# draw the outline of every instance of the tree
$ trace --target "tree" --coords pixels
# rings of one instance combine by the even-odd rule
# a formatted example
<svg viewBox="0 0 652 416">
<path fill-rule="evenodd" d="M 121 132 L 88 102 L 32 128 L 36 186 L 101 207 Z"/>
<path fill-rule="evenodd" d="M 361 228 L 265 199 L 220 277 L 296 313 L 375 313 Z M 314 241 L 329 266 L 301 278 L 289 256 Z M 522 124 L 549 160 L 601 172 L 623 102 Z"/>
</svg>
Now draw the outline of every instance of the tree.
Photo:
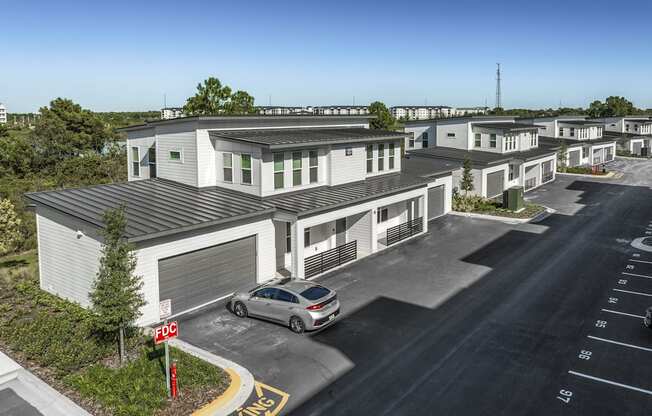
<svg viewBox="0 0 652 416">
<path fill-rule="evenodd" d="M 474 180 L 473 175 L 471 171 L 472 168 L 470 159 L 466 158 L 463 163 L 463 171 L 461 180 L 460 184 L 460 188 L 465 192 L 465 197 L 467 197 L 469 192 L 474 190 Z"/>
<path fill-rule="evenodd" d="M 141 290 L 143 284 L 141 278 L 134 275 L 136 261 L 132 244 L 128 242 L 124 236 L 126 225 L 125 205 L 105 211 L 103 218 L 105 226 L 102 234 L 104 241 L 100 266 L 90 297 L 95 314 L 98 329 L 113 336 L 118 335 L 120 359 L 122 364 L 125 359 L 125 350 L 124 339 L 126 330 L 133 327 L 135 321 L 140 315 L 140 308 L 145 304 Z"/>
<path fill-rule="evenodd" d="M 633 103 L 623 97 L 617 96 L 610 96 L 603 102 L 596 100 L 591 103 L 588 110 L 588 114 L 592 117 L 617 117 L 630 115 L 642 112 L 634 106 Z"/>
<path fill-rule="evenodd" d="M 35 149 L 38 168 L 50 168 L 60 161 L 89 151 L 97 153 L 101 152 L 105 144 L 116 140 L 117 136 L 114 132 L 106 128 L 100 118 L 90 111 L 83 108 L 69 99 L 57 98 L 50 103 L 50 107 L 43 107 L 39 110 L 40 116 L 37 120 L 35 128 L 31 136 L 31 141 Z"/>
<path fill-rule="evenodd" d="M 12 203 L 9 199 L 2 199 L 0 202 L 0 255 L 3 255 L 9 252 L 13 249 L 15 244 L 21 240 L 21 236 L 20 229 L 21 221 L 16 212 Z"/>
<path fill-rule="evenodd" d="M 559 142 L 558 159 L 558 168 L 560 172 L 566 172 L 567 168 L 568 158 L 568 147 L 565 140 L 560 138 Z"/>
<path fill-rule="evenodd" d="M 250 114 L 255 111 L 254 104 L 254 98 L 245 91 L 239 90 L 232 94 L 228 103 L 226 103 L 225 112 L 228 114 Z"/>
<path fill-rule="evenodd" d="M 369 113 L 376 116 L 376 118 L 370 121 L 370 129 L 380 129 L 387 130 L 392 128 L 395 124 L 395 120 L 388 109 L 385 104 L 379 101 L 375 101 L 369 105 Z"/>
<path fill-rule="evenodd" d="M 606 105 L 600 101 L 598 100 L 594 100 L 590 105 L 587 111 L 588 115 L 592 118 L 594 118 L 605 117 L 606 111 Z"/>
<path fill-rule="evenodd" d="M 223 86 L 219 79 L 214 77 L 210 77 L 203 82 L 197 85 L 197 93 L 192 97 L 188 98 L 183 110 L 183 114 L 191 116 L 204 115 L 216 115 L 224 113 L 229 100 L 231 96 L 231 88 L 225 85 Z"/>
</svg>

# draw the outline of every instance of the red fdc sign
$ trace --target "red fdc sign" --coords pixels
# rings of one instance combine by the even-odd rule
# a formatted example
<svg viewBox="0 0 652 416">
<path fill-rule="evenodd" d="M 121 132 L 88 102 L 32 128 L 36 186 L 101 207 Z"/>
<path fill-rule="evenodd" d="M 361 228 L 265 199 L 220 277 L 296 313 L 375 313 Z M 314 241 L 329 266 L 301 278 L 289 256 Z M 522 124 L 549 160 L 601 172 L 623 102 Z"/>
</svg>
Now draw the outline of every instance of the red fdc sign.
<svg viewBox="0 0 652 416">
<path fill-rule="evenodd" d="M 164 325 L 154 328 L 154 338 L 155 344 L 159 344 L 168 340 L 174 338 L 178 336 L 178 325 L 176 321 L 172 321 Z"/>
</svg>

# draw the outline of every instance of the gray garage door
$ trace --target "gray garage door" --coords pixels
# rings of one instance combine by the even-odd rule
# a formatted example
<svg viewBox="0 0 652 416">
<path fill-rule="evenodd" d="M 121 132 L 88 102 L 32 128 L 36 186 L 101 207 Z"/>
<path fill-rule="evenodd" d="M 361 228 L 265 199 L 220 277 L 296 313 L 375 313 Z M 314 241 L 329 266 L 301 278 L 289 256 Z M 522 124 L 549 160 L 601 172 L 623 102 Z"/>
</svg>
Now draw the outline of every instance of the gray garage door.
<svg viewBox="0 0 652 416">
<path fill-rule="evenodd" d="M 504 171 L 499 171 L 493 173 L 487 174 L 487 197 L 491 198 L 502 195 L 504 188 Z"/>
<path fill-rule="evenodd" d="M 172 313 L 177 314 L 229 294 L 240 288 L 255 284 L 256 278 L 256 250 L 255 235 L 231 242 L 183 254 L 165 259 L 159 260 L 159 300 L 172 299 Z"/>
<path fill-rule="evenodd" d="M 578 150 L 574 151 L 570 151 L 569 154 L 569 158 L 568 165 L 571 167 L 575 167 L 580 165 L 580 158 L 581 150 Z"/>
<path fill-rule="evenodd" d="M 634 142 L 633 145 L 633 153 L 637 155 L 640 155 L 641 153 L 642 143 L 640 142 Z"/>
<path fill-rule="evenodd" d="M 443 185 L 435 187 L 428 189 L 428 218 L 429 220 L 440 216 L 444 214 L 445 194 L 445 190 Z"/>
</svg>

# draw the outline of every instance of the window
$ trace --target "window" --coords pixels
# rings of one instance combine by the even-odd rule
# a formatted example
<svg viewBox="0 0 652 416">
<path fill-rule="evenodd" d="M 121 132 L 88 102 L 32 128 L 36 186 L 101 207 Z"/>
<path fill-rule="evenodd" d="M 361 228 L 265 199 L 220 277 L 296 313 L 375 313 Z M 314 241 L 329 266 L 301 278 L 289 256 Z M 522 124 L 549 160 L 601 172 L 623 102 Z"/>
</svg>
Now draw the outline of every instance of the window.
<svg viewBox="0 0 652 416">
<path fill-rule="evenodd" d="M 275 300 L 291 303 L 299 303 L 298 298 L 294 295 L 284 290 L 277 289 Z"/>
<path fill-rule="evenodd" d="M 408 144 L 409 148 L 414 148 L 415 142 L 416 141 L 412 138 L 410 138 Z"/>
<path fill-rule="evenodd" d="M 456 138 L 456 134 L 453 132 L 454 133 L 449 132 L 448 134 L 447 132 L 447 137 L 450 138 L 454 139 Z"/>
<path fill-rule="evenodd" d="M 310 179 L 310 183 L 314 183 L 318 182 L 318 154 L 316 150 L 312 150 L 314 151 L 309 151 L 309 163 Z M 351 149 L 347 148 L 347 151 Z"/>
<path fill-rule="evenodd" d="M 394 169 L 395 165 L 395 145 L 394 143 L 390 143 L 389 146 L 389 170 Z"/>
<path fill-rule="evenodd" d="M 330 290 L 322 286 L 316 285 L 308 288 L 299 294 L 309 300 L 313 301 L 324 297 L 331 293 Z"/>
<path fill-rule="evenodd" d="M 481 142 L 481 133 L 475 133 L 475 144 L 474 142 L 475 147 L 481 147 L 482 143 Z"/>
<path fill-rule="evenodd" d="M 223 180 L 226 182 L 232 182 L 233 180 L 232 163 L 232 153 L 223 153 Z"/>
<path fill-rule="evenodd" d="M 278 290 L 279 289 L 273 288 L 264 288 L 255 292 L 254 297 L 265 299 L 274 299 Z"/>
<path fill-rule="evenodd" d="M 427 131 L 422 134 L 422 147 L 425 148 L 429 147 L 428 145 L 429 143 L 429 139 Z"/>
<path fill-rule="evenodd" d="M 151 178 L 155 178 L 157 177 L 156 170 L 156 148 L 151 146 L 148 150 L 148 154 L 149 176 Z"/>
<path fill-rule="evenodd" d="M 563 127 L 560 127 L 559 130 L 559 137 L 563 137 L 564 135 L 564 131 Z"/>
<path fill-rule="evenodd" d="M 505 136 L 504 137 L 504 151 L 511 151 L 516 149 L 517 138 L 513 135 L 507 135 Z"/>
<path fill-rule="evenodd" d="M 247 154 L 241 154 L 241 173 L 242 177 L 241 182 L 244 184 L 252 184 L 251 159 L 251 155 Z"/>
<path fill-rule="evenodd" d="M 291 224 L 290 222 L 286 222 L 286 247 L 285 251 L 286 253 L 290 253 L 291 251 Z"/>
<path fill-rule="evenodd" d="M 383 171 L 384 169 L 384 144 L 378 144 L 378 171 Z"/>
<path fill-rule="evenodd" d="M 273 167 L 274 173 L 274 189 L 282 189 L 284 186 L 284 153 L 274 153 L 273 157 L 274 159 L 274 163 Z"/>
<path fill-rule="evenodd" d="M 302 175 L 302 152 L 292 152 L 292 164 L 293 182 L 293 186 L 297 186 L 301 185 Z"/>
<path fill-rule="evenodd" d="M 575 135 L 575 128 L 570 128 L 570 137 L 574 137 Z"/>
<path fill-rule="evenodd" d="M 538 145 L 538 134 L 536 133 L 532 133 L 530 139 L 530 146 L 533 147 L 537 147 Z"/>
<path fill-rule="evenodd" d="M 582 158 L 587 158 L 588 156 L 588 149 L 587 147 L 583 147 L 582 150 Z"/>
<path fill-rule="evenodd" d="M 510 164 L 509 167 L 509 171 L 508 178 L 509 176 L 509 181 L 513 181 L 514 179 L 518 178 L 518 175 L 517 166 Z"/>
<path fill-rule="evenodd" d="M 495 148 L 497 147 L 497 143 L 496 134 L 492 133 L 491 135 L 490 133 L 490 139 L 489 144 L 490 148 Z"/>
<path fill-rule="evenodd" d="M 629 132 L 630 130 L 630 126 L 629 124 L 625 124 L 625 128 L 626 132 Z"/>
<path fill-rule="evenodd" d="M 352 156 L 353 150 L 351 147 L 347 147 L 345 150 L 345 156 Z"/>
<path fill-rule="evenodd" d="M 310 229 L 308 228 L 307 227 L 304 231 L 304 247 L 309 247 L 310 245 Z"/>
<path fill-rule="evenodd" d="M 367 173 L 369 173 L 373 172 L 373 145 L 367 145 L 366 150 L 366 161 L 367 165 L 366 167 Z"/>
<path fill-rule="evenodd" d="M 178 151 L 170 151 L 169 154 L 169 160 L 171 161 L 178 162 L 182 162 L 181 151 L 176 150 Z"/>
<path fill-rule="evenodd" d="M 388 209 L 386 208 L 379 208 L 377 211 L 377 223 L 386 222 L 388 219 Z"/>
<path fill-rule="evenodd" d="M 137 177 L 141 176 L 140 175 L 140 156 L 139 147 L 133 147 L 131 148 L 132 152 L 132 176 Z"/>
</svg>

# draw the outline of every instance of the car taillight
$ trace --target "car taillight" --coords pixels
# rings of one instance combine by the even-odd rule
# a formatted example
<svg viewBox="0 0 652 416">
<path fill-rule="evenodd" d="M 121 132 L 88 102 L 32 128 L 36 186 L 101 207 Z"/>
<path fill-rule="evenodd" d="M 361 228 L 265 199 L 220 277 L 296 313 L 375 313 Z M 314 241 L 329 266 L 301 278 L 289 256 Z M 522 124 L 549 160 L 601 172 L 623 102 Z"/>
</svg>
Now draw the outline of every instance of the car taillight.
<svg viewBox="0 0 652 416">
<path fill-rule="evenodd" d="M 315 310 L 319 310 L 323 308 L 325 306 L 324 303 L 319 303 L 321 304 L 317 304 L 309 306 L 305 309 L 313 311 Z"/>
</svg>

